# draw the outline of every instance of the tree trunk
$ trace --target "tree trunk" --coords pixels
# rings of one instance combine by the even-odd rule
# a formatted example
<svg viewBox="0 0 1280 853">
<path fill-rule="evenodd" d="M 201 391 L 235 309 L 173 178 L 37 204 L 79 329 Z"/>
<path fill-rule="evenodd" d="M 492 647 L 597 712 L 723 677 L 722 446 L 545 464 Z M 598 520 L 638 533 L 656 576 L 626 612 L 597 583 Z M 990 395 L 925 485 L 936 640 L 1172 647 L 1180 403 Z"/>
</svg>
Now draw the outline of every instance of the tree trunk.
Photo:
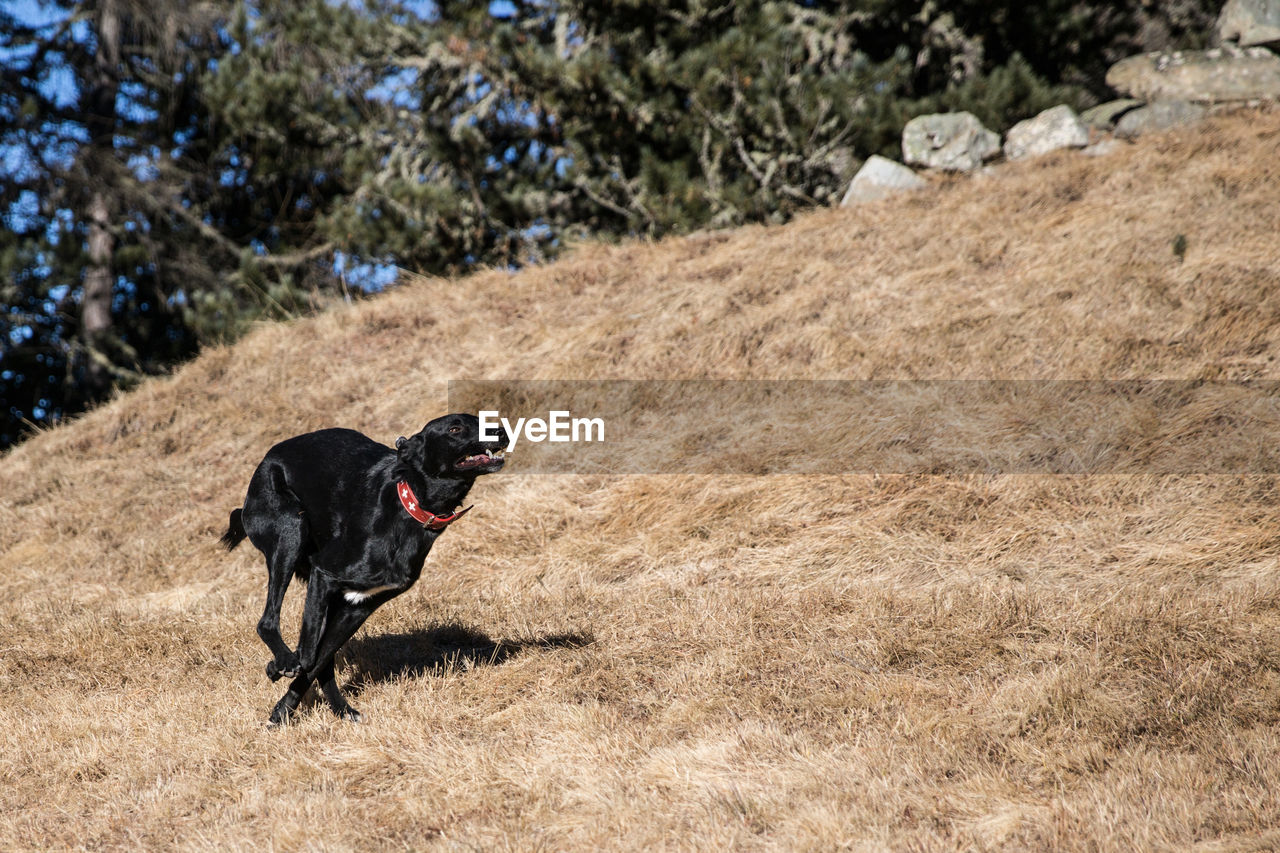
<svg viewBox="0 0 1280 853">
<path fill-rule="evenodd" d="M 91 398 L 102 398 L 112 387 L 112 372 L 108 353 L 112 336 L 113 260 L 115 242 L 111 229 L 114 213 L 109 183 L 112 172 L 120 44 L 120 19 L 115 0 L 100 0 L 97 17 L 97 44 L 86 105 L 86 124 L 90 137 L 84 161 L 91 182 L 85 211 L 88 227 L 87 251 L 88 261 L 84 276 L 81 310 L 80 341 L 84 349 L 87 391 Z"/>
</svg>

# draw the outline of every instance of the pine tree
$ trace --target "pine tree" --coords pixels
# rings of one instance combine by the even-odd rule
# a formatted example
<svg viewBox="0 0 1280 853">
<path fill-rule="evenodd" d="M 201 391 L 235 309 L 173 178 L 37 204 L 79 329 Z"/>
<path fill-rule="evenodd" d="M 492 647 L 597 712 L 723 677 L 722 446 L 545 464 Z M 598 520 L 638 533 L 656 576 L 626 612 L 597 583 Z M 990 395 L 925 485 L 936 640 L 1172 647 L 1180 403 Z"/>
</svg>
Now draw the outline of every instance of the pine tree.
<svg viewBox="0 0 1280 853">
<path fill-rule="evenodd" d="M 190 351 L 190 343 L 163 297 L 161 271 L 149 248 L 158 236 L 146 217 L 156 205 L 165 203 L 163 183 L 156 179 L 157 162 L 197 125 L 191 95 L 202 57 L 218 37 L 205 10 L 119 0 L 99 0 L 75 5 L 46 4 L 40 10 L 47 20 L 34 22 L 0 11 L 0 40 L 6 56 L 0 100 L 0 147 L 4 152 L 4 180 L 0 180 L 0 207 L 7 218 L 0 261 L 7 310 L 0 319 L 0 446 L 13 438 L 16 421 L 45 421 L 106 395 L 115 384 L 157 369 Z"/>
<path fill-rule="evenodd" d="M 0 271 L 4 276 L 0 343 L 0 447 L 14 439 L 24 422 L 46 422 L 67 415 L 192 353 L 200 343 L 233 336 L 256 316 L 284 317 L 308 309 L 338 284 L 332 270 L 344 215 L 364 202 L 354 197 L 385 147 L 376 137 L 387 127 L 388 106 L 369 93 L 387 74 L 383 34 L 395 31 L 390 17 L 324 1 L 188 4 L 147 0 L 92 0 L 78 5 L 46 6 L 47 21 L 34 23 L 0 10 L 3 90 L 0 94 L 0 151 L 4 151 L 0 197 L 8 228 L 0 237 Z"/>
</svg>

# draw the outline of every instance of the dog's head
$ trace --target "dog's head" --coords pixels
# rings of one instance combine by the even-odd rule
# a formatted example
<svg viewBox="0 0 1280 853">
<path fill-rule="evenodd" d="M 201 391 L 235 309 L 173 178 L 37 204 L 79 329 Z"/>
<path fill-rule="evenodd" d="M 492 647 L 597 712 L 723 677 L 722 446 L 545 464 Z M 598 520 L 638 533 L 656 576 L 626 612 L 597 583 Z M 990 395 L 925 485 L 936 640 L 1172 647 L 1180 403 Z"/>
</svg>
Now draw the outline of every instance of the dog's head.
<svg viewBox="0 0 1280 853">
<path fill-rule="evenodd" d="M 436 418 L 427 424 L 420 432 L 409 438 L 400 437 L 395 445 L 402 464 L 430 477 L 469 478 L 498 471 L 504 463 L 503 451 L 509 441 L 507 433 L 499 426 L 496 440 L 481 441 L 478 418 L 472 414 L 456 413 Z"/>
</svg>

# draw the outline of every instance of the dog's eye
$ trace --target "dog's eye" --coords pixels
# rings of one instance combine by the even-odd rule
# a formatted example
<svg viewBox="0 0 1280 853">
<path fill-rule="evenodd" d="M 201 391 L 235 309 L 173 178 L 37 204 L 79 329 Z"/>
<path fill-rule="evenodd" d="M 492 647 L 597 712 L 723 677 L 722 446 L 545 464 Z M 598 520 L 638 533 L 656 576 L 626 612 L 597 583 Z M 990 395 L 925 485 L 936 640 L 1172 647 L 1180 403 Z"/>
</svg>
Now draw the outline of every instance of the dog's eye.
<svg viewBox="0 0 1280 853">
<path fill-rule="evenodd" d="M 462 427 L 458 426 L 453 426 L 449 428 L 448 432 L 452 434 L 460 433 L 462 431 Z"/>
</svg>

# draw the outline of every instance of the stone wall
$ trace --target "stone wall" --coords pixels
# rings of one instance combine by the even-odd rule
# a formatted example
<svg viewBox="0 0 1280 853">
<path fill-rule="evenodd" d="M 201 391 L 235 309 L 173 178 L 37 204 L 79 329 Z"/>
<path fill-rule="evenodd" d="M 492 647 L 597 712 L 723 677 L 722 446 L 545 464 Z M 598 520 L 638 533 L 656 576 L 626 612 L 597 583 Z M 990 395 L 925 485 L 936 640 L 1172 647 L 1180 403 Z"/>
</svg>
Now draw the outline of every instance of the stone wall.
<svg viewBox="0 0 1280 853">
<path fill-rule="evenodd" d="M 1012 126 L 1003 141 L 969 113 L 921 115 L 906 124 L 901 145 L 905 164 L 945 172 L 973 172 L 1001 153 L 1007 161 L 1037 156 L 1065 148 L 1081 149 L 1086 154 L 1103 155 L 1124 140 L 1200 120 L 1211 112 L 1280 100 L 1280 0 L 1228 0 L 1219 16 L 1215 36 L 1218 46 L 1208 50 L 1147 53 L 1127 58 L 1110 67 L 1106 82 L 1121 96 L 1078 115 L 1064 104 Z M 928 186 L 910 167 L 879 157 L 870 158 L 852 181 L 841 206 L 874 200 Z"/>
</svg>

